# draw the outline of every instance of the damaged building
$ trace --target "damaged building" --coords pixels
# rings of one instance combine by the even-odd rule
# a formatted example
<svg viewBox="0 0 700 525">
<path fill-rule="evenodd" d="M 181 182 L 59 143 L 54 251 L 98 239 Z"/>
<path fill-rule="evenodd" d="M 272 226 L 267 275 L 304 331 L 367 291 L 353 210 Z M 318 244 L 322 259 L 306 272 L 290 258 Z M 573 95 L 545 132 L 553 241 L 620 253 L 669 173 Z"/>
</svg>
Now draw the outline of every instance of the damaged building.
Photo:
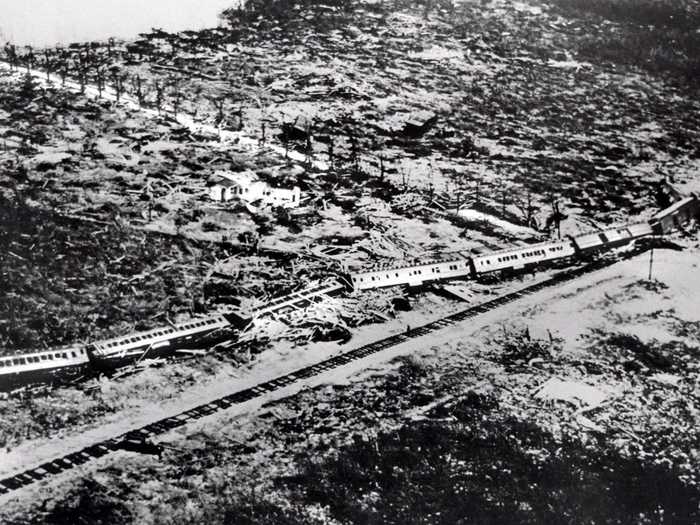
<svg viewBox="0 0 700 525">
<path fill-rule="evenodd" d="M 294 208 L 300 206 L 301 191 L 297 185 L 291 189 L 276 188 L 259 179 L 257 175 L 251 171 L 235 173 L 222 171 L 217 171 L 215 175 L 214 183 L 209 190 L 209 195 L 212 200 L 220 202 L 227 202 L 235 199 L 239 199 L 251 203 L 259 202 L 263 205 L 278 206 L 288 208 Z"/>
</svg>

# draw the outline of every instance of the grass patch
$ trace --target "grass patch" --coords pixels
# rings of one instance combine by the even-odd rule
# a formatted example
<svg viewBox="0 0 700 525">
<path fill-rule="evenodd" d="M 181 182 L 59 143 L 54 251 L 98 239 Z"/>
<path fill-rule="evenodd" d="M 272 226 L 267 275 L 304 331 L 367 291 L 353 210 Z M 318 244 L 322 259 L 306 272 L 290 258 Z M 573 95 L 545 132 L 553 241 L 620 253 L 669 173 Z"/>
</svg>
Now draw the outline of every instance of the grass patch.
<svg viewBox="0 0 700 525">
<path fill-rule="evenodd" d="M 445 523 L 656 523 L 663 519 L 676 523 L 691 523 L 699 518 L 700 495 L 696 488 L 683 485 L 672 469 L 641 460 L 623 458 L 602 446 L 595 451 L 567 438 L 561 441 L 532 424 L 509 417 L 492 417 L 483 422 L 488 406 L 465 403 L 453 411 L 454 423 L 430 422 L 405 426 L 395 432 L 382 433 L 374 439 L 358 439 L 332 457 L 322 460 L 308 459 L 295 477 L 287 481 L 307 502 L 328 505 L 332 516 L 341 523 Z"/>
<path fill-rule="evenodd" d="M 622 363 L 624 367 L 630 371 L 669 372 L 678 372 L 685 369 L 687 362 L 700 356 L 700 348 L 689 345 L 682 341 L 676 340 L 662 343 L 654 339 L 647 341 L 642 341 L 638 336 L 624 333 L 607 333 L 594 330 L 592 336 L 596 350 L 611 359 Z"/>
<path fill-rule="evenodd" d="M 195 249 L 182 240 L 152 236 L 115 225 L 102 226 L 69 222 L 52 213 L 0 198 L 0 245 L 6 247 L 0 254 L 0 266 L 3 270 L 0 279 L 0 346 L 9 350 L 23 349 L 36 350 L 119 333 L 120 323 L 129 323 L 128 329 L 144 329 L 155 322 L 150 319 L 158 314 L 188 312 L 195 307 L 195 298 L 201 299 L 201 283 L 189 284 L 188 269 L 160 267 L 164 260 L 177 260 L 196 272 L 199 268 Z"/>
</svg>

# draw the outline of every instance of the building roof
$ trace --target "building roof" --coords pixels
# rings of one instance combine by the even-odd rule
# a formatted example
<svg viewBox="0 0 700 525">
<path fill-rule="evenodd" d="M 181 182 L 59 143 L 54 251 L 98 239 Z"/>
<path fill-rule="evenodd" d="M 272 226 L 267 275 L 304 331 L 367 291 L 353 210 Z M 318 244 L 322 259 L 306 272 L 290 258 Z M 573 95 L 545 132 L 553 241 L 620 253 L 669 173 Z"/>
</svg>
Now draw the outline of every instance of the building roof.
<svg viewBox="0 0 700 525">
<path fill-rule="evenodd" d="M 221 170 L 214 173 L 215 176 L 221 179 L 216 183 L 223 186 L 229 186 L 236 185 L 244 187 L 248 187 L 259 180 L 254 171 L 234 172 L 230 172 Z"/>
</svg>

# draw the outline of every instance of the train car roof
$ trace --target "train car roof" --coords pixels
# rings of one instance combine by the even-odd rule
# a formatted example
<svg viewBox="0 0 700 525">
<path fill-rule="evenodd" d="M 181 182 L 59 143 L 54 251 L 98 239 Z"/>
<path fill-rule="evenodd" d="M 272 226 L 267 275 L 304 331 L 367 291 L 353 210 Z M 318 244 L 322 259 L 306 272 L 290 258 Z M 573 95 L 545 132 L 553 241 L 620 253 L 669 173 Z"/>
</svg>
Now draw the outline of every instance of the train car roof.
<svg viewBox="0 0 700 525">
<path fill-rule="evenodd" d="M 512 248 L 508 248 L 479 255 L 474 255 L 473 258 L 483 258 L 495 256 L 500 256 L 509 254 L 514 253 L 519 253 L 523 251 L 538 249 L 545 247 L 566 244 L 571 241 L 554 241 L 522 246 L 523 247 Z"/>
<path fill-rule="evenodd" d="M 617 230 L 621 230 L 635 226 L 648 225 L 648 221 L 636 221 L 638 222 L 628 223 L 621 225 L 613 226 L 609 226 L 576 234 L 571 236 L 571 237 L 575 239 L 581 237 L 592 235 L 597 235 L 608 231 Z"/>
<path fill-rule="evenodd" d="M 668 214 L 676 211 L 688 203 L 693 201 L 697 199 L 696 195 L 692 195 L 692 196 L 684 198 L 670 206 L 656 213 L 651 219 L 659 219 L 664 217 Z"/>
<path fill-rule="evenodd" d="M 173 332 L 189 330 L 190 328 L 186 325 L 207 320 L 211 320 L 216 322 L 227 321 L 223 315 L 218 315 L 216 316 L 191 320 L 184 323 L 180 323 L 172 326 L 162 327 L 142 332 L 138 332 L 127 335 L 112 338 L 98 341 L 93 344 L 103 345 L 113 343 L 125 342 L 134 337 L 142 337 L 155 336 L 159 332 L 166 330 L 172 330 Z"/>
<path fill-rule="evenodd" d="M 0 360 L 33 357 L 44 355 L 78 351 L 81 352 L 83 351 L 83 345 L 73 345 L 68 347 L 64 347 L 46 350 L 39 352 L 34 352 L 1 356 L 0 355 Z"/>
<path fill-rule="evenodd" d="M 381 264 L 349 272 L 354 275 L 379 272 L 389 270 L 393 270 L 440 264 L 469 259 L 470 257 L 462 252 L 449 252 L 440 257 L 439 254 L 430 259 L 416 259 L 409 263 L 408 261 L 403 261 L 396 263 Z"/>
</svg>

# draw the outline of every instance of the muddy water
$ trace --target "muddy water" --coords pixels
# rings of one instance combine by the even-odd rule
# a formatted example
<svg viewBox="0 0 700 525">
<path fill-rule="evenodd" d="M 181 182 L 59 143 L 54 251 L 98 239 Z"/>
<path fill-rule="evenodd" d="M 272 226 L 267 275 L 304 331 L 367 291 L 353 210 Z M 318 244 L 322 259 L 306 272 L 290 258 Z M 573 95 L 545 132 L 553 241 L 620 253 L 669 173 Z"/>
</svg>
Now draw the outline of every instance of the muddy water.
<svg viewBox="0 0 700 525">
<path fill-rule="evenodd" d="M 216 26 L 219 22 L 218 15 L 223 9 L 238 5 L 239 0 L 0 0 L 0 43 L 11 41 L 19 45 L 43 46 L 90 40 L 103 40 L 109 37 L 131 38 L 154 27 L 172 31 Z"/>
</svg>

